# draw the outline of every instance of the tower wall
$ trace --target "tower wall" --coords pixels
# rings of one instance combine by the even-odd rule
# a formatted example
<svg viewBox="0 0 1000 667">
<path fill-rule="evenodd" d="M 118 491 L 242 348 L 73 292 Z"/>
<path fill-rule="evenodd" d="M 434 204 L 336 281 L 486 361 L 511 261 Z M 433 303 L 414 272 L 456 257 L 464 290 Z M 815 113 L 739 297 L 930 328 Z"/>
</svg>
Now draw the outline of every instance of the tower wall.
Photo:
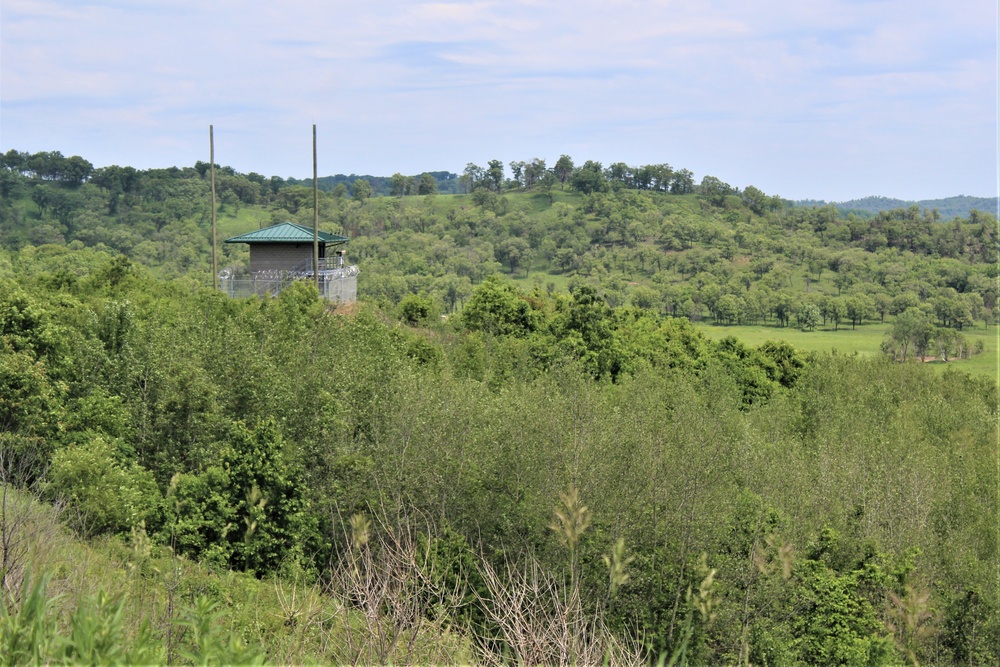
<svg viewBox="0 0 1000 667">
<path fill-rule="evenodd" d="M 258 243 L 250 245 L 250 252 L 249 271 L 254 272 L 266 270 L 290 270 L 300 265 L 307 260 L 312 260 L 313 244 L 264 244 Z M 321 245 L 321 258 L 326 254 L 322 252 L 325 248 Z"/>
</svg>

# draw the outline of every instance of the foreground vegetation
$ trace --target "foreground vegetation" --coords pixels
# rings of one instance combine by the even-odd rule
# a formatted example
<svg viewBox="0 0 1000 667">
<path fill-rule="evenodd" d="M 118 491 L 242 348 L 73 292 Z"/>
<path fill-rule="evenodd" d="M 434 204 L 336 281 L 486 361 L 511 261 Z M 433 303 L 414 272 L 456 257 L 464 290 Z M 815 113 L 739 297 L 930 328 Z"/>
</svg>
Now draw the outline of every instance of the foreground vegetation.
<svg viewBox="0 0 1000 667">
<path fill-rule="evenodd" d="M 18 540 L 16 555 L 24 554 L 30 562 L 30 569 L 8 568 L 5 585 L 22 584 L 8 592 L 7 604 L 0 609 L 0 641 L 3 664 L 109 664 L 260 664 L 266 660 L 280 664 L 377 664 L 423 662 L 467 664 L 474 660 L 468 642 L 431 619 L 398 617 L 395 623 L 344 602 L 350 593 L 362 592 L 361 582 L 347 573 L 335 582 L 302 574 L 260 578 L 233 571 L 220 571 L 178 556 L 149 538 L 141 526 L 125 537 L 109 536 L 84 541 L 71 535 L 60 520 L 60 512 L 8 488 L 5 506 L 5 536 L 14 534 Z"/>
<path fill-rule="evenodd" d="M 2 647 L 14 661 L 519 663 L 972 664 L 1000 663 L 997 448 L 995 219 L 979 213 L 947 222 L 911 209 L 863 219 L 838 217 L 833 209 L 795 209 L 774 197 L 669 169 L 558 165 L 505 181 L 502 165 L 466 170 L 460 194 L 367 198 L 360 184 L 319 200 L 325 225 L 348 234 L 362 273 L 362 304 L 332 312 L 308 284 L 296 284 L 274 299 L 231 300 L 209 289 L 205 165 L 173 170 L 88 169 L 80 160 L 7 154 L 0 184 L 0 416 Z M 308 189 L 221 169 L 223 236 L 282 219 L 311 218 Z"/>
<path fill-rule="evenodd" d="M 161 282 L 121 259 L 86 251 L 49 251 L 43 265 L 36 253 L 10 255 L 0 303 L 4 341 L 0 367 L 5 487 L 65 505 L 62 520 L 130 570 L 128 592 L 110 585 L 113 574 L 95 576 L 128 619 L 139 647 L 143 620 L 158 652 L 196 651 L 195 617 L 240 630 L 238 649 L 278 662 L 298 657 L 331 661 L 350 655 L 349 628 L 391 628 L 396 638 L 414 637 L 411 654 L 362 653 L 359 661 L 443 659 L 436 646 L 482 661 L 566 662 L 613 653 L 616 661 L 640 661 L 678 654 L 696 662 L 892 664 L 911 656 L 923 662 L 992 663 L 998 654 L 995 452 L 997 388 L 992 379 L 848 354 L 808 356 L 780 343 L 749 347 L 731 338 L 712 343 L 686 322 L 607 305 L 582 287 L 571 297 L 526 297 L 496 278 L 476 288 L 459 319 L 421 327 L 400 326 L 369 307 L 347 316 L 328 312 L 309 286 L 288 290 L 277 300 L 233 301 L 186 281 Z M 241 619 L 275 609 L 274 597 L 299 585 L 315 592 L 317 640 L 295 645 L 298 620 L 273 633 Z M 26 599 L 27 568 L 57 585 L 68 564 L 5 551 L 4 586 L 11 610 Z M 173 612 L 157 608 L 169 599 L 151 589 L 181 585 Z M 70 632 L 74 610 L 91 602 L 65 600 L 64 632 Z M 21 535 L 6 514 L 4 536 Z"/>
</svg>

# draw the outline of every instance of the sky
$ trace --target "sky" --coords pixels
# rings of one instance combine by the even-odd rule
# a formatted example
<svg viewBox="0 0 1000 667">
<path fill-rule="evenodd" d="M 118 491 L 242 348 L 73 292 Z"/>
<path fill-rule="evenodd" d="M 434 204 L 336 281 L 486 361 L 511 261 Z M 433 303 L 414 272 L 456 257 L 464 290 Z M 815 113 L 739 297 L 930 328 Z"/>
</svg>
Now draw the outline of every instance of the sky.
<svg viewBox="0 0 1000 667">
<path fill-rule="evenodd" d="M 312 178 L 312 124 L 317 126 L 319 175 L 461 172 L 467 164 L 544 158 L 550 167 L 564 153 L 577 162 L 663 164 L 717 177 L 741 189 L 749 185 L 786 198 L 843 201 L 873 195 L 919 200 L 961 195 L 996 196 L 998 185 L 997 0 L 644 0 L 519 0 L 454 2 L 254 0 L 0 0 L 0 150 L 53 151 L 82 156 L 98 167 L 114 164 L 145 168 L 188 166 L 209 159 L 209 124 L 214 126 L 216 162 L 245 173 Z"/>
</svg>

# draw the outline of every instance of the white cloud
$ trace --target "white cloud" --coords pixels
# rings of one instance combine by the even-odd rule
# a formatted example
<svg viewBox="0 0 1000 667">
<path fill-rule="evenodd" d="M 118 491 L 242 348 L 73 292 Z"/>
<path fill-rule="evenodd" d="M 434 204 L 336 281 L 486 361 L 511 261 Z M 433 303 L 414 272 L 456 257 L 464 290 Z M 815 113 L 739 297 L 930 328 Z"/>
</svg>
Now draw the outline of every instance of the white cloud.
<svg viewBox="0 0 1000 667">
<path fill-rule="evenodd" d="M 969 0 L 959 8 L 921 0 L 903 1 L 638 2 L 509 0 L 505 2 L 392 2 L 361 4 L 290 2 L 50 2 L 2 0 L 0 71 L 3 148 L 64 150 L 96 161 L 158 166 L 202 160 L 203 126 L 212 121 L 224 139 L 228 128 L 241 137 L 222 158 L 240 170 L 289 175 L 302 172 L 299 144 L 313 121 L 331 148 L 331 170 L 383 173 L 462 167 L 468 160 L 544 158 L 575 150 L 579 159 L 666 162 L 754 183 L 785 196 L 833 198 L 869 194 L 872 187 L 887 195 L 920 197 L 953 194 L 959 183 L 992 189 L 996 74 L 996 6 L 983 0 Z M 950 167 L 943 176 L 914 163 L 915 155 Z"/>
</svg>

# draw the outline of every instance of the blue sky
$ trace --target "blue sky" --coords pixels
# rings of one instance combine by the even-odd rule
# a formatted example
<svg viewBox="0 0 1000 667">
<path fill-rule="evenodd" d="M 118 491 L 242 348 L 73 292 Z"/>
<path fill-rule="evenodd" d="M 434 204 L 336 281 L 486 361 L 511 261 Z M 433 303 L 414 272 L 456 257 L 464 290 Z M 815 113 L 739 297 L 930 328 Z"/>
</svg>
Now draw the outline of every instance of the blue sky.
<svg viewBox="0 0 1000 667">
<path fill-rule="evenodd" d="M 673 166 L 792 199 L 846 200 L 874 194 L 908 199 L 997 194 L 997 0 L 773 0 L 602 1 L 338 2 L 203 0 L 0 0 L 0 150 L 56 150 L 85 157 L 97 166 L 116 164 L 142 168 L 191 165 L 208 157 L 208 125 L 215 126 L 216 161 L 241 171 L 302 178 L 312 176 L 311 125 L 318 124 L 319 174 L 461 171 L 466 163 L 559 158 Z"/>
</svg>

